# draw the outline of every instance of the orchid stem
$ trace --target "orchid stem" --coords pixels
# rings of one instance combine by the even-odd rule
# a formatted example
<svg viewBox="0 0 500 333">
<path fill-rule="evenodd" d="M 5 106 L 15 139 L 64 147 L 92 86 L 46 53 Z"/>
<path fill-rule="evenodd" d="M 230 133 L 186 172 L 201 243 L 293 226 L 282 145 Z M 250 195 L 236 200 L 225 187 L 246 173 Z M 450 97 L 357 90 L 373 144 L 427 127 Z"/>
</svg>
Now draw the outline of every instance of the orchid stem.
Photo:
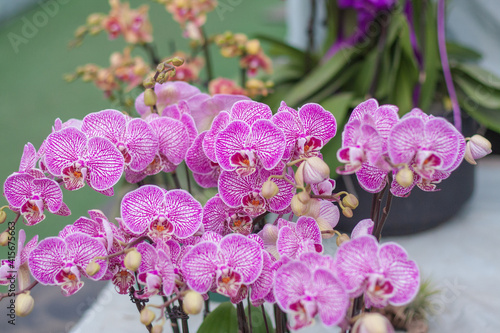
<svg viewBox="0 0 500 333">
<path fill-rule="evenodd" d="M 238 333 L 249 333 L 248 328 L 246 317 L 243 305 L 243 302 L 241 302 L 237 304 L 237 308 L 238 326 Z"/>
<path fill-rule="evenodd" d="M 263 320 L 265 325 L 266 331 L 266 333 L 270 333 L 267 320 L 266 314 L 263 303 L 261 306 L 262 316 L 263 314 Z"/>
<path fill-rule="evenodd" d="M 203 27 L 200 27 L 200 33 L 202 37 L 203 41 L 202 47 L 206 64 L 207 76 L 207 87 L 209 82 L 213 79 L 212 65 L 209 49 L 209 45 L 207 37 Z"/>
<path fill-rule="evenodd" d="M 438 30 L 438 39 L 439 49 L 443 71 L 448 92 L 452 103 L 454 120 L 454 124 L 458 131 L 462 132 L 461 116 L 461 112 L 453 82 L 448 59 L 446 47 L 445 28 L 445 0 L 438 0 L 437 22 Z"/>
</svg>

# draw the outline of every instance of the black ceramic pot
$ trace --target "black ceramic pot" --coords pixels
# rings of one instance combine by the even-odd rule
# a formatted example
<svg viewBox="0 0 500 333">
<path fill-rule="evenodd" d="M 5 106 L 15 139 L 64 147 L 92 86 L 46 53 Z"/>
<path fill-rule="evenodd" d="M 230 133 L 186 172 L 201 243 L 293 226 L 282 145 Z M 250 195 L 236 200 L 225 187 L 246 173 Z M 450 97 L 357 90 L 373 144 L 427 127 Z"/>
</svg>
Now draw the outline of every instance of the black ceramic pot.
<svg viewBox="0 0 500 333">
<path fill-rule="evenodd" d="M 394 236 L 411 234 L 423 231 L 437 226 L 449 220 L 460 211 L 472 195 L 474 187 L 474 176 L 475 168 L 464 160 L 458 169 L 453 172 L 449 178 L 444 180 L 437 186 L 441 191 L 435 192 L 425 192 L 415 187 L 408 198 L 400 198 L 394 197 L 389 215 L 382 232 L 382 236 Z M 342 176 L 338 178 L 335 192 L 354 189 L 354 194 L 358 197 L 360 204 L 354 211 L 354 216 L 349 219 L 341 215 L 337 229 L 349 233 L 360 220 L 370 218 L 371 206 L 373 195 L 361 189 L 354 174 L 347 179 L 348 187 Z M 464 136 L 472 136 L 478 127 L 471 117 L 464 117 L 462 121 Z"/>
</svg>

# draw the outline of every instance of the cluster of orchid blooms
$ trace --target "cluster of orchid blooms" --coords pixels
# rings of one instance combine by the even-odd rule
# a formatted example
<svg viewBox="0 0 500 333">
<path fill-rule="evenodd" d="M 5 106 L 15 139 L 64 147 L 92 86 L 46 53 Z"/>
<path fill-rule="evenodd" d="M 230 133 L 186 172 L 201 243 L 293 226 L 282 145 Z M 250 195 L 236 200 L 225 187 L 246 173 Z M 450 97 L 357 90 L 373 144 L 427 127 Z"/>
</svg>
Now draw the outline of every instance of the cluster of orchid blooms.
<svg viewBox="0 0 500 333">
<path fill-rule="evenodd" d="M 166 303 L 160 306 L 163 316 L 166 306 L 177 300 L 197 300 L 201 305 L 208 292 L 220 293 L 239 306 L 246 297 L 255 306 L 274 302 L 288 315 L 290 328 L 297 329 L 310 325 L 317 314 L 325 326 L 339 325 L 347 329 L 353 325 L 349 310 L 352 299 L 361 297 L 366 308 L 408 304 L 419 290 L 419 269 L 402 247 L 394 243 L 379 244 L 379 235 L 374 236 L 374 220 L 359 221 L 350 238 L 334 230 L 340 215 L 338 205 L 345 215 L 351 215 L 358 202 L 346 192 L 334 193 L 335 184 L 320 151 L 336 134 L 337 126 L 334 116 L 318 104 L 306 104 L 297 111 L 283 103 L 274 115 L 269 106 L 238 95 L 207 95 L 185 82 L 165 82 L 156 84 L 138 97 L 135 104 L 139 119 L 111 109 L 89 114 L 81 120 L 56 121 L 51 133 L 37 150 L 30 142 L 25 146 L 19 169 L 7 178 L 4 184 L 4 195 L 11 209 L 28 225 L 41 223 L 48 212 L 68 217 L 70 210 L 63 201 L 63 188 L 72 192 L 86 185 L 103 194 L 113 196 L 113 188 L 122 177 L 140 186 L 121 199 L 121 214 L 114 223 L 99 210 L 89 210 L 88 217 L 81 217 L 63 229 L 58 236 L 39 240 L 36 236 L 25 245 L 25 233 L 21 229 L 15 263 L 5 260 L 0 268 L 0 283 L 8 285 L 10 278 L 16 277 L 23 295 L 32 288 L 30 274 L 39 284 L 60 286 L 64 295 L 71 296 L 83 287 L 85 278 L 112 282 L 120 294 L 131 293 L 138 301 L 157 295 L 165 296 Z M 486 154 L 488 149 L 479 141 L 470 139 L 468 147 L 462 135 L 444 119 L 426 115 L 417 108 L 399 119 L 397 106 L 379 104 L 371 98 L 355 108 L 342 134 L 343 144 L 337 155 L 344 165 L 339 172 L 356 174 L 360 183 L 368 192 L 376 193 L 387 185 L 395 196 L 407 196 L 415 185 L 430 192 L 459 165 L 466 153 L 473 158 Z M 147 182 L 155 174 L 173 172 L 184 160 L 193 177 L 202 188 L 217 187 L 219 192 L 203 205 L 184 189 L 166 189 Z M 339 246 L 334 258 L 324 254 L 323 240 L 336 234 Z M 19 314 L 28 314 L 33 306 L 32 300 L 20 303 Z"/>
<path fill-rule="evenodd" d="M 217 0 L 155 0 L 166 7 L 184 31 L 184 36 L 190 40 L 191 49 L 189 54 L 181 51 L 173 52 L 169 58 L 180 57 L 185 61 L 177 67 L 175 73 L 171 71 L 171 80 L 193 83 L 201 83 L 200 71 L 207 66 L 208 88 L 211 94 L 224 94 L 243 95 L 253 98 L 267 95 L 273 83 L 254 77 L 260 72 L 272 74 L 272 62 L 264 52 L 258 39 L 249 39 L 245 34 L 228 32 L 212 36 L 206 36 L 203 27 L 206 21 L 206 14 L 216 8 Z M 155 74 L 141 56 L 132 57 L 131 53 L 134 48 L 141 47 L 148 53 L 154 66 L 167 60 L 160 58 L 156 52 L 156 47 L 153 43 L 152 26 L 148 16 L 149 7 L 145 5 L 133 10 L 128 3 L 122 3 L 118 0 L 109 0 L 111 9 L 108 14 L 94 13 L 89 16 L 85 25 L 80 26 L 75 33 L 75 39 L 70 45 L 80 45 L 86 35 L 96 35 L 105 31 L 111 41 L 122 35 L 128 46 L 121 52 L 116 52 L 110 55 L 110 67 L 102 67 L 95 64 L 88 64 L 78 67 L 75 72 L 64 76 L 70 82 L 80 78 L 85 82 L 93 82 L 97 88 L 104 92 L 105 97 L 119 102 L 127 108 L 133 106 L 132 90 L 139 87 L 145 77 L 151 77 Z M 239 58 L 239 65 L 242 75 L 240 85 L 230 78 L 212 77 L 211 70 L 211 62 L 208 47 L 212 43 L 219 47 L 221 55 L 226 58 Z M 204 57 L 197 55 L 200 51 L 204 51 Z"/>
</svg>

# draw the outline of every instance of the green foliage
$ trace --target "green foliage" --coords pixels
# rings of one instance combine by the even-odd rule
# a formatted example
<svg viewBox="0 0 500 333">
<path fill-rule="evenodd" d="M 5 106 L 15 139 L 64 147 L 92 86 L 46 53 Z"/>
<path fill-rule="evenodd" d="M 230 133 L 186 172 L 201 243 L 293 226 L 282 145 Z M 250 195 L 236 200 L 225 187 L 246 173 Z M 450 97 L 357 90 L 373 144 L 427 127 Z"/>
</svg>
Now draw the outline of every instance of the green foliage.
<svg viewBox="0 0 500 333">
<path fill-rule="evenodd" d="M 231 333 L 238 332 L 238 326 L 237 313 L 236 309 L 230 301 L 222 303 L 213 311 L 206 317 L 197 332 L 200 333 L 211 333 L 215 332 L 224 333 Z"/>
<path fill-rule="evenodd" d="M 267 333 L 265 323 L 261 308 L 252 306 L 251 307 L 252 332 L 255 333 Z M 269 330 L 269 333 L 274 333 L 275 329 L 273 328 L 271 320 L 266 311 L 265 314 Z M 245 308 L 245 313 L 248 314 L 248 307 Z M 247 317 L 247 322 L 249 319 L 247 315 Z"/>
</svg>

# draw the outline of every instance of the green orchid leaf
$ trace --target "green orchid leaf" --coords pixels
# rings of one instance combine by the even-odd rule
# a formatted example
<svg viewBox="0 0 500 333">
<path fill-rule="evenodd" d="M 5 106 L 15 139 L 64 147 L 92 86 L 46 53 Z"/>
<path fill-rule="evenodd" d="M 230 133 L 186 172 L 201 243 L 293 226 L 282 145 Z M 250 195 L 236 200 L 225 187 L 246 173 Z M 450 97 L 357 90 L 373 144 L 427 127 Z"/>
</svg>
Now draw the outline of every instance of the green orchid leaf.
<svg viewBox="0 0 500 333">
<path fill-rule="evenodd" d="M 450 60 L 463 61 L 476 61 L 481 59 L 482 55 L 476 51 L 472 49 L 462 45 L 448 41 L 446 44 L 447 52 Z"/>
<path fill-rule="evenodd" d="M 443 79 L 441 72 L 441 63 L 438 46 L 437 33 L 437 28 L 436 24 L 426 24 L 424 34 L 425 35 L 424 40 L 425 43 L 423 56 L 425 60 L 424 63 L 424 69 L 425 75 L 422 82 L 418 106 L 423 110 L 428 110 L 434 100 L 436 91 L 437 83 L 439 79 Z M 428 3 L 425 17 L 428 22 L 435 22 L 436 18 L 436 8 Z"/>
<path fill-rule="evenodd" d="M 236 309 L 231 302 L 223 302 L 209 314 L 204 320 L 199 328 L 197 332 L 200 333 L 211 333 L 215 332 L 222 333 L 231 333 L 238 332 L 238 324 L 237 313 Z"/>
<path fill-rule="evenodd" d="M 291 89 L 285 97 L 287 104 L 293 107 L 297 107 L 299 104 L 318 92 L 346 66 L 350 63 L 352 57 L 357 50 L 352 49 L 345 49 L 341 50 L 337 53 L 325 63 L 314 68 L 310 73 Z"/>
<path fill-rule="evenodd" d="M 459 96 L 459 103 L 468 114 L 477 121 L 481 124 L 490 129 L 500 134 L 500 114 L 499 110 L 495 110 L 483 108 L 473 102 L 465 96 Z"/>
<path fill-rule="evenodd" d="M 463 90 L 467 97 L 480 106 L 489 109 L 497 109 L 500 113 L 500 91 L 489 88 L 476 81 L 465 77 L 461 77 L 455 76 L 454 80 L 462 90 Z"/>
<path fill-rule="evenodd" d="M 266 311 L 264 311 L 265 313 L 266 321 L 263 319 L 264 317 L 262 313 L 262 308 L 258 307 L 251 306 L 251 312 L 252 332 L 255 333 L 274 333 L 276 329 L 274 329 L 270 318 Z M 248 312 L 248 307 L 246 307 L 245 312 L 247 316 L 247 321 L 249 321 Z M 268 327 L 269 331 L 266 330 L 266 322 L 267 322 Z"/>
<path fill-rule="evenodd" d="M 491 72 L 486 70 L 485 69 L 473 64 L 455 63 L 451 64 L 452 72 L 459 73 L 463 73 L 479 82 L 484 85 L 491 88 L 495 89 L 500 90 L 500 78 Z"/>
</svg>

